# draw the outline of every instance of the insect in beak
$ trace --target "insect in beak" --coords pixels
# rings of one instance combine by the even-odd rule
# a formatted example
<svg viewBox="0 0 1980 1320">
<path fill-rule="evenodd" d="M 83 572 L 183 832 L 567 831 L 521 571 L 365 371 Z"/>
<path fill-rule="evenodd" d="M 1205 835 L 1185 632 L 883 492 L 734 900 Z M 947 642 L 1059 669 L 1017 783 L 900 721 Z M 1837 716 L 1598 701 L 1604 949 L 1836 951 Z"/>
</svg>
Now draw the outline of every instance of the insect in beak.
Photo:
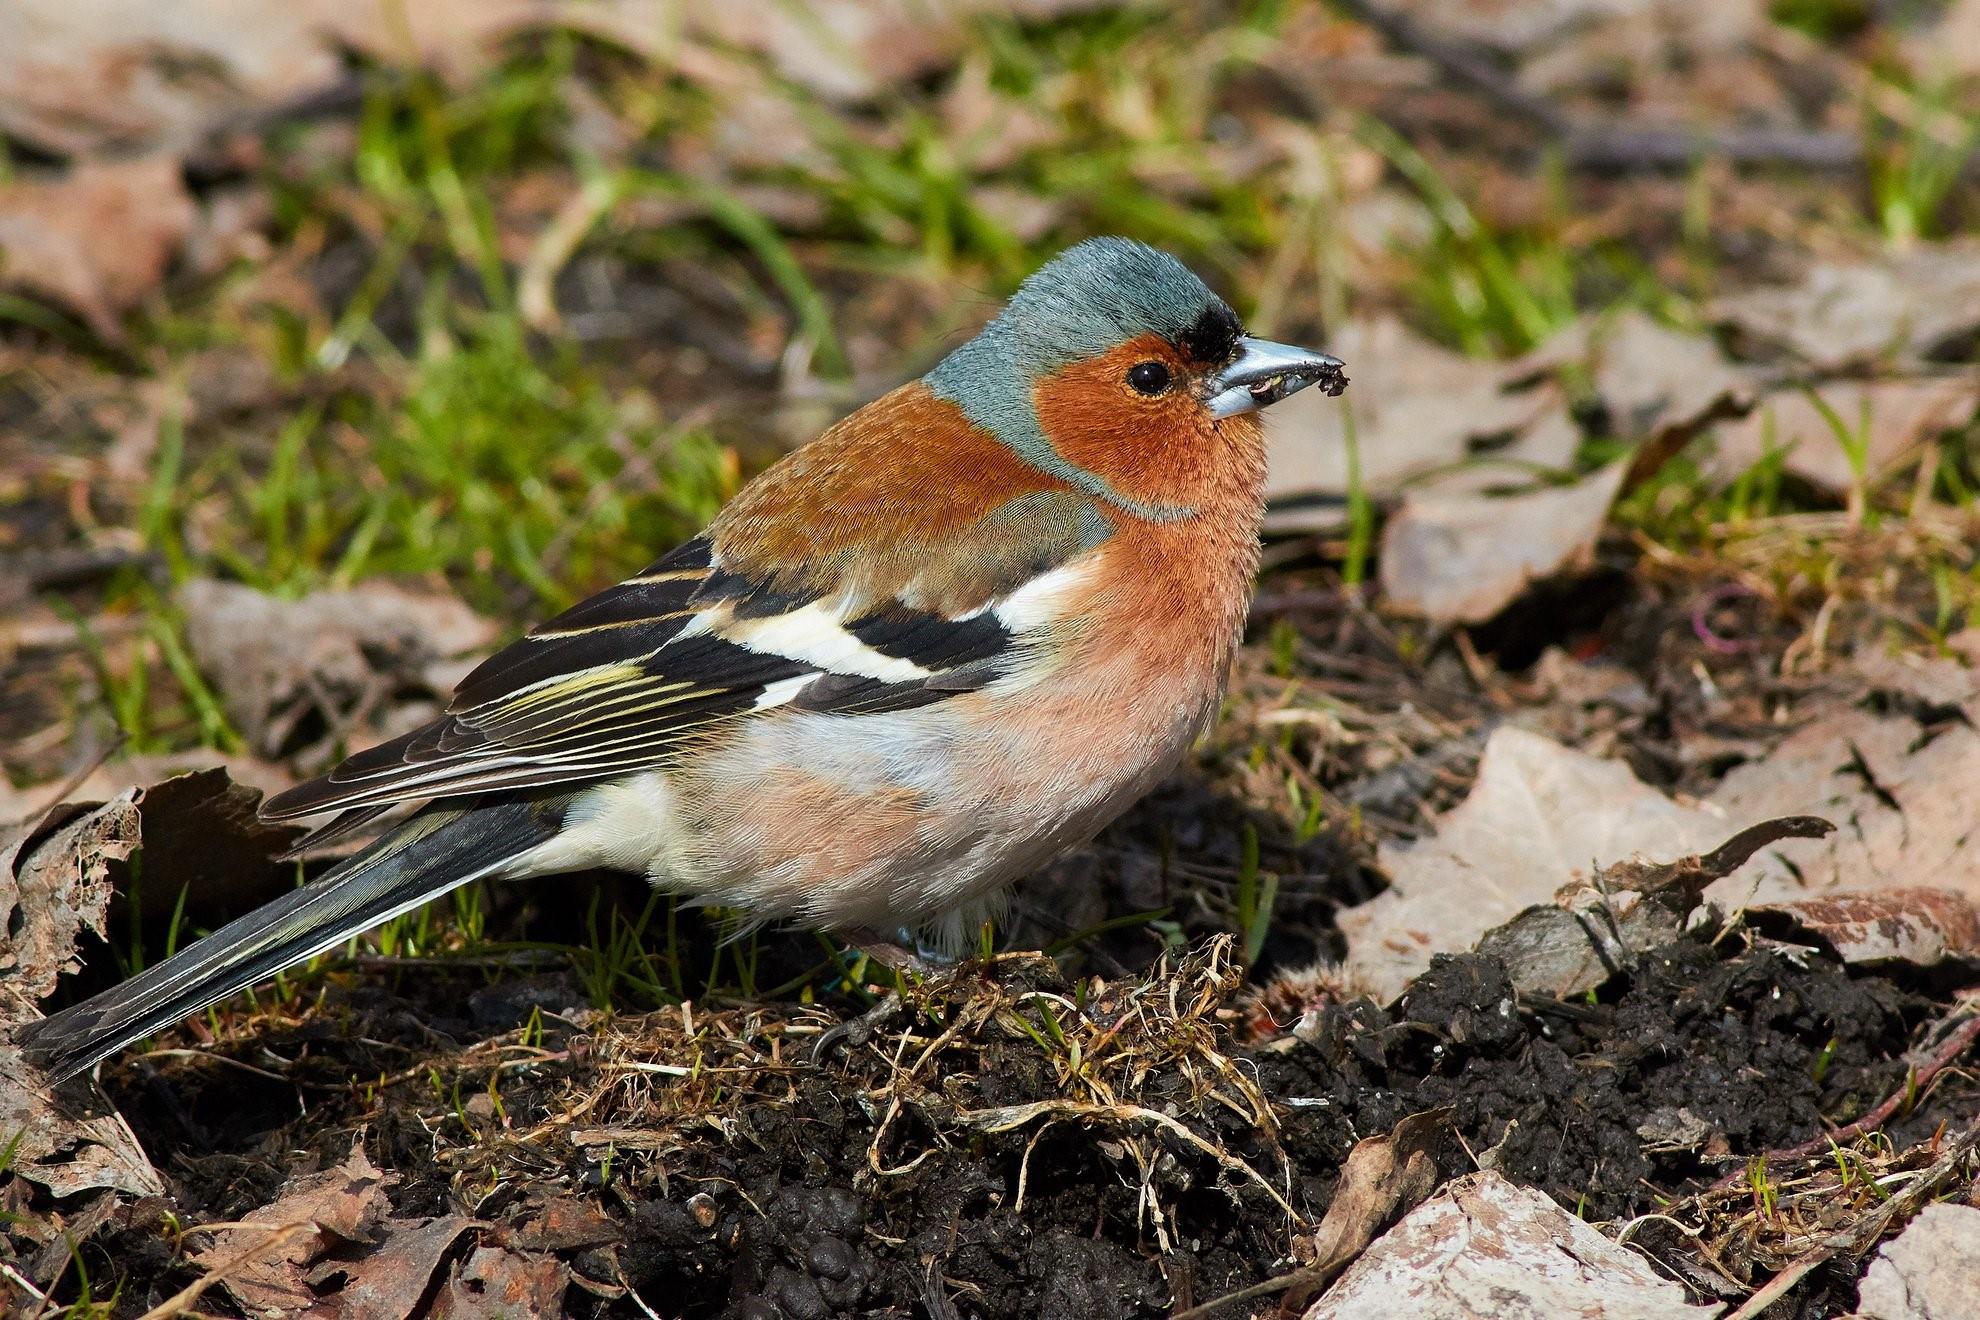
<svg viewBox="0 0 1980 1320">
<path fill-rule="evenodd" d="M 1329 396 L 1340 396 L 1348 382 L 1342 361 L 1328 354 L 1246 336 L 1238 341 L 1236 357 L 1207 382 L 1205 403 L 1214 418 L 1224 418 L 1264 408 L 1316 383 Z"/>
</svg>

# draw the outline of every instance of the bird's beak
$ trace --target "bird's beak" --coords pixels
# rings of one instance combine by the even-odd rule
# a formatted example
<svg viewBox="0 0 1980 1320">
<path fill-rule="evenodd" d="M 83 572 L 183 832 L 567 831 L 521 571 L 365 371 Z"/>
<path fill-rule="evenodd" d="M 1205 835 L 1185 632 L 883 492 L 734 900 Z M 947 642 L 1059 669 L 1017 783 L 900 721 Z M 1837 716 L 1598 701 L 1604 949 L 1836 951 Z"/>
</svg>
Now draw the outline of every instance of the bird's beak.
<svg viewBox="0 0 1980 1320">
<path fill-rule="evenodd" d="M 1206 405 L 1212 417 L 1223 418 L 1264 408 L 1316 383 L 1330 396 L 1340 396 L 1348 382 L 1342 361 L 1325 353 L 1248 337 L 1240 338 L 1236 358 L 1207 382 Z"/>
</svg>

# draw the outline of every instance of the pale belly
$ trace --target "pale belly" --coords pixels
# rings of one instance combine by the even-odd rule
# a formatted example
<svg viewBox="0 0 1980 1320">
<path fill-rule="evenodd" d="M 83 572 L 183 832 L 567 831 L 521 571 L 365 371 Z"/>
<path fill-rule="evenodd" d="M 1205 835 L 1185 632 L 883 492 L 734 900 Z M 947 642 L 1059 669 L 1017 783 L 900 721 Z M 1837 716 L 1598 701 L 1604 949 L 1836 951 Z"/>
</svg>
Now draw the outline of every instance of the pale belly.
<svg viewBox="0 0 1980 1320">
<path fill-rule="evenodd" d="M 960 947 L 1006 887 L 1065 850 L 1086 842 L 1169 772 L 1216 712 L 1222 673 L 1182 684 L 1172 675 L 1104 675 L 1087 670 L 1077 682 L 1048 678 L 1020 697 L 993 689 L 898 713 L 873 715 L 778 714 L 748 722 L 733 739 L 697 755 L 689 768 L 648 772 L 590 790 L 574 803 L 565 831 L 528 860 L 534 872 L 605 866 L 645 873 L 659 887 L 744 912 L 750 920 L 885 932 L 907 927 L 937 946 Z M 1027 718 L 1011 720 L 1004 704 L 1021 700 Z"/>
</svg>

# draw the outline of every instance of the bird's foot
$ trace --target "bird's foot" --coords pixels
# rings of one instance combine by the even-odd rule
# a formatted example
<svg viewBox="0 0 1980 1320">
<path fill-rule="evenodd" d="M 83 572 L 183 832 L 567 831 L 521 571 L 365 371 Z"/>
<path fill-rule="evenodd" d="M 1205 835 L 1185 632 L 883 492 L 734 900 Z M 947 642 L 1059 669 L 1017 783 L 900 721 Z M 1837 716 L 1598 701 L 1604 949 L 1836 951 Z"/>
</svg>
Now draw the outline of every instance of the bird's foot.
<svg viewBox="0 0 1980 1320">
<path fill-rule="evenodd" d="M 894 991 L 887 994 L 870 1009 L 856 1017 L 845 1019 L 824 1031 L 813 1044 L 811 1058 L 814 1065 L 822 1064 L 834 1048 L 843 1043 L 850 1049 L 856 1049 L 867 1043 L 879 1028 L 901 1013 L 905 1005 L 900 992 Z"/>
<path fill-rule="evenodd" d="M 916 939 L 905 927 L 889 935 L 864 928 L 840 933 L 849 948 L 871 961 L 901 973 L 925 980 L 953 969 L 954 961 Z M 891 991 L 859 1017 L 847 1019 L 824 1031 L 812 1047 L 813 1062 L 821 1062 L 834 1048 L 843 1043 L 854 1049 L 865 1044 L 880 1027 L 899 1014 L 905 1005 L 900 991 Z"/>
</svg>

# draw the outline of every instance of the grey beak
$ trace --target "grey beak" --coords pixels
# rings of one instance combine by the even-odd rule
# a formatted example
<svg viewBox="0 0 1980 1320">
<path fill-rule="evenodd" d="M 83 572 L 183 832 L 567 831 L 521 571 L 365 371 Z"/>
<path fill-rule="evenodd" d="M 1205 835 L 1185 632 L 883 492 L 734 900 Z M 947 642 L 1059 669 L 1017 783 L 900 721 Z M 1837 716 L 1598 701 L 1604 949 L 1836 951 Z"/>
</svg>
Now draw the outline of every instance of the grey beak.
<svg viewBox="0 0 1980 1320">
<path fill-rule="evenodd" d="M 1342 361 L 1326 353 L 1248 337 L 1239 339 L 1237 356 L 1208 382 L 1205 404 L 1213 417 L 1224 418 L 1261 409 L 1316 383 L 1329 396 L 1340 396 L 1348 382 Z"/>
</svg>

